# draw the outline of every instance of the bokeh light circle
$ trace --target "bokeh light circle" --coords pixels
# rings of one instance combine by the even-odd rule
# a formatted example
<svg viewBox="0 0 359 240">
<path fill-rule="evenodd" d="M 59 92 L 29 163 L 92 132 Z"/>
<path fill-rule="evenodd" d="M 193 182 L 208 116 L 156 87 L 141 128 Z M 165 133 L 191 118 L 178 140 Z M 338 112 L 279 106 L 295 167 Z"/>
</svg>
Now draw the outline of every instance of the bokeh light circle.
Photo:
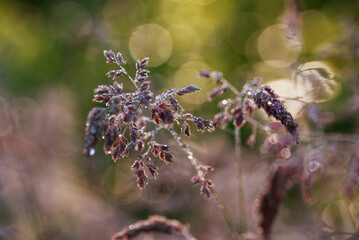
<svg viewBox="0 0 359 240">
<path fill-rule="evenodd" d="M 276 24 L 278 25 L 273 25 L 267 28 L 263 31 L 259 37 L 258 42 L 258 52 L 262 59 L 269 65 L 278 68 L 283 68 L 289 66 L 296 61 L 299 56 L 301 49 L 297 47 L 293 46 L 292 42 L 286 37 L 287 34 L 285 30 L 285 26 L 281 24 Z"/>
<path fill-rule="evenodd" d="M 108 31 L 115 36 L 118 41 L 119 36 L 125 36 L 126 38 L 130 35 L 133 30 L 133 26 L 136 26 L 146 21 L 145 20 L 147 15 L 147 10 L 145 5 L 142 0 L 121 1 L 115 0 L 108 0 L 102 11 L 103 15 L 103 22 L 106 29 Z"/>
<path fill-rule="evenodd" d="M 167 88 L 173 88 L 177 89 L 182 88 L 189 84 L 194 84 L 202 89 L 198 92 L 190 94 L 177 98 L 181 105 L 188 111 L 194 110 L 202 104 L 206 102 L 208 98 L 208 94 L 213 88 L 212 80 L 198 77 L 198 71 L 202 70 L 211 69 L 206 63 L 199 61 L 191 61 L 182 65 L 179 69 L 174 75 L 172 81 L 169 81 Z"/>
<path fill-rule="evenodd" d="M 303 86 L 308 89 L 307 93 L 314 101 L 318 102 L 322 102 L 327 101 L 331 99 L 338 93 L 342 86 L 337 81 L 332 78 L 338 75 L 335 71 L 330 65 L 325 62 L 321 61 L 311 61 L 313 62 L 308 62 L 300 66 L 300 71 L 301 73 L 298 78 Z M 328 74 L 328 79 L 322 76 L 318 70 L 322 71 L 326 74 Z"/>
<path fill-rule="evenodd" d="M 145 57 L 150 57 L 149 66 L 153 67 L 158 66 L 162 64 L 167 61 L 170 56 L 172 52 L 173 46 L 172 39 L 170 33 L 166 29 L 161 26 L 157 24 L 144 24 L 139 27 L 133 32 L 131 37 L 129 41 L 129 45 L 130 51 L 132 55 L 135 59 L 141 59 Z"/>
<path fill-rule="evenodd" d="M 294 80 L 288 79 L 278 79 L 278 80 L 270 82 L 269 85 L 274 89 L 275 93 L 279 95 L 281 98 L 285 100 L 285 105 L 286 105 L 289 112 L 295 117 L 299 114 L 302 109 L 304 105 L 304 103 L 300 101 L 296 101 L 286 100 L 286 98 L 290 98 L 290 99 L 298 97 L 302 100 L 307 102 L 311 102 L 312 100 L 313 99 L 306 95 L 308 91 L 303 84 L 296 84 Z"/>
<path fill-rule="evenodd" d="M 169 30 L 173 39 L 174 51 L 179 52 L 177 53 L 182 53 L 185 51 L 191 51 L 191 52 L 199 48 L 200 44 L 199 37 L 196 31 L 191 26 L 184 24 L 177 24 L 170 27 Z"/>
</svg>

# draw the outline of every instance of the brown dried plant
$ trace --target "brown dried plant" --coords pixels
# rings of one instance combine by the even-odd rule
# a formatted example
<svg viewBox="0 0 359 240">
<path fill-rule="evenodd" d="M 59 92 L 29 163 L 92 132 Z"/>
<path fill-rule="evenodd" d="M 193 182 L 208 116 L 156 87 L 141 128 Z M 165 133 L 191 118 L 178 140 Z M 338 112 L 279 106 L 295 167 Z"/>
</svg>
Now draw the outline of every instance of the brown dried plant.
<svg viewBox="0 0 359 240">
<path fill-rule="evenodd" d="M 269 85 L 261 85 L 262 79 L 256 78 L 244 85 L 241 91 L 236 88 L 224 78 L 222 73 L 216 71 L 212 72 L 208 71 L 200 71 L 198 76 L 206 78 L 212 78 L 215 84 L 220 85 L 209 94 L 209 101 L 211 101 L 216 97 L 221 95 L 228 89 L 234 94 L 234 98 L 229 98 L 221 101 L 217 106 L 222 110 L 214 116 L 213 125 L 216 127 L 226 128 L 229 122 L 232 122 L 235 128 L 234 132 L 235 138 L 235 150 L 237 154 L 238 178 L 239 201 L 241 221 L 241 229 L 246 232 L 247 225 L 245 211 L 242 172 L 242 158 L 240 150 L 240 141 L 239 130 L 247 121 L 253 125 L 253 132 L 247 141 L 248 145 L 253 146 L 255 141 L 257 127 L 259 127 L 267 133 L 270 137 L 265 141 L 270 143 L 265 151 L 272 151 L 272 149 L 286 158 L 289 158 L 283 155 L 291 154 L 289 149 L 296 143 L 299 143 L 298 125 L 294 120 L 291 114 L 286 108 L 283 101 L 279 97 Z M 278 190 L 284 192 L 278 198 L 275 193 L 270 194 L 277 191 L 277 183 L 271 187 L 267 196 L 275 198 L 270 200 L 277 203 L 275 207 L 271 204 L 271 211 L 266 209 L 270 207 L 265 205 L 266 201 L 262 201 L 263 206 L 260 212 L 263 217 L 262 224 L 260 224 L 264 237 L 269 236 L 270 227 L 276 215 L 279 205 L 285 193 L 285 180 L 280 190 Z M 281 124 L 275 123 L 264 126 L 260 124 L 253 118 L 253 114 L 256 108 L 262 108 L 268 116 L 280 121 Z M 279 133 L 272 134 L 272 130 Z M 278 143 L 276 148 L 274 142 Z M 278 137 L 282 138 L 278 142 Z"/>
<path fill-rule="evenodd" d="M 209 100 L 213 100 L 213 98 L 219 96 L 224 93 L 225 90 L 229 88 L 235 95 L 235 97 L 221 101 L 218 105 L 221 110 L 214 118 L 213 123 L 215 127 L 220 126 L 225 129 L 229 121 L 233 121 L 233 125 L 237 128 L 241 128 L 247 121 L 256 124 L 252 117 L 256 105 L 258 109 L 263 108 L 267 115 L 274 118 L 280 122 L 291 136 L 296 143 L 299 143 L 299 134 L 297 129 L 299 125 L 294 120 L 290 112 L 286 108 L 283 102 L 270 86 L 266 85 L 260 85 L 262 78 L 254 78 L 250 83 L 244 85 L 241 91 L 237 90 L 233 85 L 223 78 L 223 74 L 218 72 L 200 71 L 198 76 L 209 78 L 213 78 L 216 84 L 220 84 L 222 85 L 213 90 L 209 97 Z"/>
<path fill-rule="evenodd" d="M 146 68 L 149 58 L 138 60 L 136 64 L 136 72 L 132 78 L 124 67 L 126 63 L 121 53 L 104 51 L 107 62 L 117 64 L 120 69 L 108 71 L 107 75 L 115 80 L 124 75 L 131 81 L 135 88 L 132 92 L 125 92 L 122 84 L 115 81 L 110 85 L 100 85 L 95 90 L 94 100 L 107 106 L 93 108 L 88 115 L 83 153 L 86 159 L 94 154 L 97 143 L 103 138 L 105 153 L 111 155 L 114 162 L 138 151 L 137 158 L 131 166 L 137 175 L 137 186 L 141 189 L 148 183 L 148 172 L 155 178 L 158 170 L 154 159 L 158 158 L 168 164 L 173 163 L 174 157 L 168 145 L 157 142 L 156 134 L 163 129 L 169 132 L 185 153 L 196 172 L 192 179 L 194 185 L 200 185 L 201 194 L 213 199 L 216 203 L 231 230 L 233 237 L 239 240 L 247 230 L 246 208 L 242 175 L 243 167 L 240 132 L 245 123 L 252 124 L 252 132 L 246 141 L 247 146 L 254 147 L 257 136 L 257 129 L 265 131 L 266 137 L 259 152 L 277 157 L 272 172 L 268 174 L 268 183 L 258 200 L 257 211 L 259 215 L 259 234 L 262 239 L 271 240 L 274 222 L 277 217 L 287 191 L 293 185 L 298 185 L 301 189 L 303 199 L 309 204 L 313 202 L 313 186 L 317 178 L 323 176 L 334 154 L 339 155 L 339 150 L 330 151 L 331 147 L 346 145 L 345 150 L 352 149 L 351 158 L 348 165 L 348 174 L 343 185 L 344 192 L 348 199 L 353 199 L 359 178 L 358 143 L 352 140 L 355 135 L 336 135 L 325 133 L 324 128 L 336 118 L 333 113 L 322 111 L 321 106 L 313 102 L 305 102 L 300 97 L 286 98 L 301 102 L 304 106 L 301 112 L 307 122 L 302 125 L 310 132 L 299 131 L 299 125 L 280 97 L 269 85 L 262 84 L 262 78 L 255 78 L 248 82 L 239 90 L 223 77 L 223 74 L 217 71 L 200 71 L 199 76 L 213 79 L 217 86 L 209 95 L 210 101 L 229 91 L 235 96 L 219 101 L 220 112 L 215 115 L 212 121 L 187 113 L 175 98 L 201 90 L 196 85 L 189 85 L 179 89 L 171 89 L 155 96 L 149 87 L 151 83 L 148 79 L 149 72 Z M 235 150 L 237 156 L 240 221 L 238 230 L 224 204 L 218 197 L 212 182 L 207 176 L 214 168 L 201 164 L 195 157 L 192 151 L 175 129 L 180 128 L 182 133 L 188 137 L 191 135 L 190 124 L 194 124 L 198 131 L 212 131 L 217 127 L 226 128 L 229 124 L 234 126 Z M 324 68 L 312 68 L 302 69 L 303 64 L 295 63 L 292 67 L 294 82 L 299 77 L 314 88 L 320 84 L 332 81 L 332 75 Z M 292 10 L 296 16 L 289 21 L 290 38 L 300 43 L 300 25 L 296 6 Z M 253 113 L 257 110 L 262 111 L 276 122 L 261 124 Z M 139 233 L 146 228 L 141 221 L 136 225 Z M 125 236 L 130 229 L 123 229 L 121 234 Z M 287 1 L 291 3 L 297 3 L 297 1 Z M 357 233 L 349 233 L 353 237 Z"/>
<path fill-rule="evenodd" d="M 353 199 L 355 190 L 358 184 L 359 172 L 358 141 L 351 141 L 356 136 L 331 136 L 323 131 L 324 127 L 333 121 L 333 113 L 323 112 L 318 104 L 311 102 L 305 102 L 297 98 L 292 98 L 305 104 L 302 111 L 306 116 L 308 121 L 314 128 L 314 132 L 304 133 L 305 138 L 304 143 L 296 146 L 300 141 L 298 129 L 299 125 L 287 109 L 282 99 L 268 85 L 262 84 L 261 78 L 255 78 L 244 85 L 240 91 L 224 78 L 222 73 L 215 71 L 199 71 L 199 77 L 212 78 L 217 86 L 209 95 L 209 102 L 229 89 L 235 97 L 225 99 L 219 102 L 220 112 L 215 115 L 213 119 L 214 127 L 226 128 L 231 121 L 234 127 L 235 149 L 237 154 L 239 202 L 240 209 L 241 225 L 242 230 L 246 231 L 246 222 L 242 174 L 242 158 L 240 148 L 240 130 L 246 122 L 252 124 L 252 133 L 247 140 L 247 145 L 253 147 L 257 134 L 257 128 L 262 130 L 266 133 L 267 137 L 261 147 L 261 153 L 276 155 L 275 169 L 270 177 L 268 186 L 259 198 L 257 211 L 260 217 L 259 230 L 262 239 L 271 239 L 271 230 L 281 204 L 291 183 L 301 186 L 303 199 L 308 203 L 313 202 L 312 192 L 315 179 L 319 172 L 323 177 L 328 160 L 333 157 L 329 151 L 332 144 L 346 143 L 353 144 L 350 162 L 348 168 L 348 174 L 343 185 L 344 193 L 348 199 Z M 263 109 L 267 115 L 278 121 L 264 125 L 253 118 L 253 112 L 257 109 Z M 300 75 L 308 71 L 315 71 L 324 78 L 330 79 L 330 75 L 325 69 L 316 68 L 298 71 Z M 348 235 L 356 236 L 355 232 Z"/>
<path fill-rule="evenodd" d="M 214 169 L 209 166 L 201 164 L 194 155 L 192 151 L 175 130 L 173 125 L 180 125 L 183 134 L 190 138 L 191 133 L 189 122 L 193 123 L 198 131 L 214 131 L 213 121 L 187 113 L 183 107 L 179 104 L 175 97 L 199 91 L 201 89 L 194 85 L 188 85 L 180 89 L 171 89 L 154 96 L 150 89 L 149 70 L 145 69 L 150 58 L 145 58 L 136 62 L 136 71 L 135 76 L 131 77 L 124 67 L 126 63 L 120 51 L 116 54 L 110 50 L 104 52 L 107 62 L 116 64 L 120 69 L 108 71 L 107 76 L 116 80 L 124 74 L 131 81 L 135 88 L 133 92 L 125 92 L 123 85 L 115 81 L 110 85 L 99 85 L 94 91 L 94 97 L 93 101 L 105 104 L 107 107 L 94 107 L 88 114 L 85 131 L 85 141 L 83 149 L 83 154 L 86 159 L 95 154 L 95 148 L 100 139 L 104 139 L 104 153 L 111 155 L 114 162 L 122 158 L 128 157 L 135 151 L 139 153 L 131 168 L 135 171 L 137 178 L 137 185 L 141 190 L 148 182 L 147 171 L 156 179 L 158 168 L 152 159 L 153 157 L 158 158 L 168 164 L 172 163 L 174 159 L 169 146 L 156 142 L 156 134 L 163 129 L 168 131 L 179 145 L 196 171 L 196 175 L 192 179 L 193 185 L 200 185 L 200 193 L 214 201 L 219 208 L 234 236 L 238 235 L 228 211 L 216 193 L 213 183 L 207 177 L 208 173 Z"/>
<path fill-rule="evenodd" d="M 140 221 L 130 225 L 114 235 L 110 240 L 125 240 L 133 238 L 137 236 L 142 233 L 164 233 L 168 235 L 174 235 L 179 237 L 185 240 L 196 240 L 190 233 L 188 227 L 182 224 L 176 220 L 170 220 L 164 217 L 160 216 L 150 216 L 148 220 Z"/>
<path fill-rule="evenodd" d="M 193 154 L 175 131 L 172 125 L 181 124 L 182 131 L 188 138 L 190 135 L 190 127 L 188 122 L 193 122 L 198 130 L 203 131 L 205 130 L 212 131 L 213 127 L 212 121 L 186 113 L 184 108 L 179 104 L 175 97 L 199 91 L 200 88 L 192 84 L 180 89 L 171 89 L 156 96 L 155 97 L 150 89 L 151 82 L 148 80 L 149 70 L 145 69 L 150 58 L 145 58 L 136 62 L 136 72 L 133 79 L 124 68 L 126 62 L 120 52 L 116 54 L 111 51 L 103 51 L 108 63 L 113 63 L 118 65 L 119 69 L 108 71 L 107 76 L 116 80 L 122 75 L 126 75 L 133 84 L 136 89 L 132 92 L 125 92 L 123 84 L 116 81 L 111 85 L 99 85 L 94 91 L 94 97 L 93 101 L 105 104 L 107 107 L 95 107 L 89 112 L 86 124 L 86 133 L 83 154 L 86 159 L 94 154 L 96 145 L 101 138 L 104 139 L 104 143 L 103 148 L 106 154 L 112 155 L 113 162 L 123 158 L 127 157 L 135 151 L 139 153 L 131 168 L 137 176 L 137 185 L 141 189 L 147 184 L 148 180 L 147 171 L 156 179 L 158 167 L 153 163 L 152 157 L 158 158 L 168 164 L 173 162 L 174 157 L 170 151 L 170 147 L 165 144 L 161 144 L 156 141 L 156 135 L 161 129 L 165 129 L 169 131 L 179 143 L 191 159 L 197 171 L 199 180 L 202 184 L 201 193 L 210 197 L 210 181 L 206 178 L 209 168 L 200 164 L 194 159 Z"/>
</svg>

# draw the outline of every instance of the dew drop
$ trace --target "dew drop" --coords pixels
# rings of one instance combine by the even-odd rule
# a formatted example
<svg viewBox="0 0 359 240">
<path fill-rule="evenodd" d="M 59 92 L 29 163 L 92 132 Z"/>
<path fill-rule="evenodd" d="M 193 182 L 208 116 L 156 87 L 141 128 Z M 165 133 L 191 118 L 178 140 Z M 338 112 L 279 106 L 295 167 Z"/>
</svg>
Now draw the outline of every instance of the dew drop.
<svg viewBox="0 0 359 240">
<path fill-rule="evenodd" d="M 109 155 L 113 153 L 111 151 L 107 151 L 108 156 Z"/>
<path fill-rule="evenodd" d="M 320 163 L 318 161 L 312 160 L 314 161 L 310 161 L 308 165 L 308 169 L 310 172 L 314 172 L 318 170 L 320 167 Z"/>
<path fill-rule="evenodd" d="M 267 126 L 266 127 L 265 125 L 263 130 L 267 133 L 269 134 L 271 132 L 271 128 Z"/>
<path fill-rule="evenodd" d="M 272 144 L 277 144 L 278 142 L 278 135 L 276 134 L 272 134 L 269 138 L 269 142 Z"/>
<path fill-rule="evenodd" d="M 95 149 L 93 148 L 91 148 L 89 152 L 89 155 L 92 156 L 95 154 Z"/>
<path fill-rule="evenodd" d="M 105 136 L 102 136 L 102 139 L 105 139 Z"/>
<path fill-rule="evenodd" d="M 279 154 L 281 158 L 286 159 L 288 159 L 291 155 L 291 150 L 288 148 L 284 148 L 282 149 L 281 149 Z"/>
<path fill-rule="evenodd" d="M 246 93 L 249 97 L 250 96 L 252 95 L 252 92 L 248 90 Z"/>
<path fill-rule="evenodd" d="M 228 104 L 228 100 L 222 100 L 221 104 L 224 106 Z"/>
<path fill-rule="evenodd" d="M 272 102 L 270 101 L 268 101 L 267 105 L 270 106 L 272 105 Z"/>
<path fill-rule="evenodd" d="M 188 157 L 188 159 L 192 160 L 193 159 L 193 155 L 191 154 L 189 154 Z"/>
</svg>

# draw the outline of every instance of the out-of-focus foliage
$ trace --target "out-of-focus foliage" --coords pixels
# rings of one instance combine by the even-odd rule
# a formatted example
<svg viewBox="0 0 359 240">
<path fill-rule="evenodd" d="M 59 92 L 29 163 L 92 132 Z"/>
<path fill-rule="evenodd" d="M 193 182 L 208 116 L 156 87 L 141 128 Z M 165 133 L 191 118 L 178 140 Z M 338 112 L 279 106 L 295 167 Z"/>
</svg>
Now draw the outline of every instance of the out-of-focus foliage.
<svg viewBox="0 0 359 240">
<path fill-rule="evenodd" d="M 16 94 L 33 96 L 43 85 L 52 86 L 63 85 L 78 96 L 76 101 L 83 115 L 87 110 L 92 87 L 104 79 L 107 67 L 102 60 L 102 49 L 111 49 L 124 51 L 130 57 L 137 59 L 147 56 L 151 57 L 151 66 L 161 66 L 152 70 L 157 87 L 184 85 L 195 82 L 203 87 L 202 95 L 193 97 L 196 104 L 190 108 L 196 109 L 206 101 L 206 91 L 212 87 L 196 78 L 196 70 L 204 68 L 218 68 L 230 79 L 237 80 L 234 84 L 239 86 L 248 78 L 265 75 L 265 82 L 289 77 L 284 68 L 298 59 L 298 53 L 292 53 L 286 48 L 280 24 L 285 8 L 285 0 L 265 1 L 234 0 L 228 1 L 202 0 L 108 1 L 102 0 L 80 1 L 0 1 L 0 40 L 1 86 Z M 345 21 L 352 21 L 353 25 L 358 21 L 356 11 L 358 4 L 356 0 L 349 4 L 341 4 L 336 1 L 299 1 L 301 6 L 301 16 L 303 20 L 303 61 L 313 60 L 317 53 L 328 49 L 331 42 L 338 38 L 344 29 Z M 345 59 L 325 59 L 336 69 L 345 63 Z M 186 102 L 193 103 L 190 96 Z"/>
<path fill-rule="evenodd" d="M 159 214 L 190 223 L 193 234 L 201 239 L 227 239 L 230 235 L 221 216 L 210 202 L 206 202 L 190 186 L 191 168 L 178 149 L 175 166 L 162 166 L 160 179 L 141 192 L 136 189 L 132 173 L 128 171 L 130 162 L 125 160 L 115 164 L 103 154 L 85 162 L 81 157 L 83 130 L 87 113 L 92 106 L 92 91 L 99 84 L 110 83 L 105 74 L 109 69 L 103 58 L 103 49 L 121 51 L 129 61 L 149 56 L 153 89 L 181 88 L 189 84 L 199 85 L 201 93 L 183 97 L 181 104 L 187 110 L 211 119 L 218 109 L 215 102 L 207 102 L 208 93 L 215 86 L 209 80 L 196 78 L 198 70 L 220 70 L 232 84 L 240 89 L 245 82 L 254 77 L 260 76 L 275 89 L 280 96 L 301 96 L 307 101 L 318 101 L 323 103 L 324 108 L 334 114 L 334 122 L 324 129 L 328 132 L 352 132 L 357 131 L 359 82 L 359 34 L 359 1 L 309 0 L 299 1 L 300 39 L 290 38 L 283 29 L 288 9 L 286 0 L 259 1 L 253 0 L 99 0 L 40 1 L 0 0 L 0 125 L 0 239 L 109 239 L 111 235 L 136 219 L 143 219 L 152 214 Z M 233 168 L 234 154 L 230 145 L 231 136 L 216 134 L 214 142 L 202 134 L 194 135 L 191 144 L 202 159 L 217 168 L 213 178 L 227 205 L 233 209 L 233 217 L 237 220 L 236 189 L 236 172 Z M 318 217 L 329 225 L 342 227 L 343 232 L 358 228 L 357 204 L 346 205 L 343 199 L 335 197 L 328 183 L 318 182 L 318 191 L 314 194 L 319 201 L 312 206 L 323 216 Z M 316 218 L 308 213 L 314 209 L 301 205 L 298 195 L 290 192 L 277 230 L 278 234 L 297 233 L 290 239 L 311 239 L 303 229 L 318 229 Z M 243 153 L 248 160 L 244 165 L 246 206 L 252 206 L 261 189 L 256 188 L 268 177 L 268 161 L 258 158 L 258 143 L 253 150 L 246 149 Z M 326 69 L 318 74 L 328 74 L 335 79 L 327 86 L 313 86 L 318 92 L 306 93 L 307 85 L 291 81 L 293 66 L 304 64 L 302 69 L 313 68 Z M 250 207 L 246 210 L 250 229 L 254 231 L 258 220 Z M 287 107 L 300 117 L 302 105 L 288 100 Z M 242 130 L 243 141 L 250 133 L 250 127 Z M 338 185 L 333 179 L 331 185 Z"/>
</svg>

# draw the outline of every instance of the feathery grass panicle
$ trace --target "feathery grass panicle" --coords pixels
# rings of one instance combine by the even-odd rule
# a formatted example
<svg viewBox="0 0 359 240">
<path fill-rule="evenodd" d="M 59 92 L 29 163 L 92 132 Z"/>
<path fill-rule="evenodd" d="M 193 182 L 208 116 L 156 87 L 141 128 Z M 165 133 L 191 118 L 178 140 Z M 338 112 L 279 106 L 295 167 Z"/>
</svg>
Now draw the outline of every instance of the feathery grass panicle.
<svg viewBox="0 0 359 240">
<path fill-rule="evenodd" d="M 134 152 L 138 152 L 137 157 L 132 167 L 137 177 L 137 185 L 141 189 L 147 184 L 148 180 L 147 171 L 155 178 L 157 174 L 158 167 L 154 164 L 152 158 L 157 158 L 161 160 L 166 164 L 170 164 L 174 162 L 174 157 L 170 150 L 169 146 L 162 144 L 156 142 L 156 133 L 162 129 L 166 129 L 170 126 L 177 124 L 181 124 L 183 133 L 188 137 L 190 136 L 190 127 L 189 122 L 192 122 L 200 132 L 205 130 L 212 131 L 214 127 L 212 121 L 186 113 L 185 109 L 176 100 L 175 96 L 181 96 L 199 91 L 201 89 L 194 85 L 188 85 L 179 89 L 171 89 L 155 96 L 151 90 L 151 81 L 148 79 L 150 71 L 146 69 L 150 58 L 145 58 L 136 62 L 136 72 L 134 78 L 125 70 L 126 61 L 120 52 L 116 53 L 108 49 L 104 53 L 107 63 L 116 64 L 120 69 L 110 70 L 106 75 L 116 81 L 109 85 L 99 85 L 94 91 L 94 102 L 98 102 L 106 105 L 105 107 L 94 107 L 89 113 L 85 130 L 85 141 L 83 149 L 83 154 L 85 158 L 89 158 L 95 154 L 95 148 L 100 139 L 104 139 L 104 144 L 103 148 L 106 154 L 112 155 L 113 162 L 128 157 Z M 125 92 L 122 83 L 118 83 L 120 77 L 125 75 L 132 82 L 136 89 L 132 92 Z M 209 189 L 205 195 L 210 196 Z M 204 185 L 209 187 L 209 183 Z M 206 191 L 201 190 L 202 194 Z"/>
</svg>

